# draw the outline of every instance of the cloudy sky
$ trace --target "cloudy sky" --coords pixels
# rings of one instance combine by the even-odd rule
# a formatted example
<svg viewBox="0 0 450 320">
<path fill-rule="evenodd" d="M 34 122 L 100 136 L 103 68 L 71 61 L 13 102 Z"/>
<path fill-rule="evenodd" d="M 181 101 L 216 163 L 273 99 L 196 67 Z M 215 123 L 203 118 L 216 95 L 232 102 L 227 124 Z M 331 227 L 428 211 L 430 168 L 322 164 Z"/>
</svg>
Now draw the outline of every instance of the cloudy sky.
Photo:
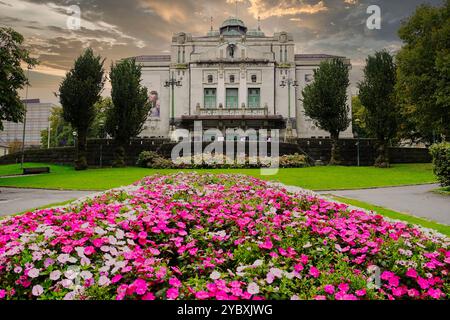
<svg viewBox="0 0 450 320">
<path fill-rule="evenodd" d="M 112 61 L 125 57 L 147 54 L 168 54 L 172 34 L 181 31 L 189 32 L 195 35 L 203 35 L 209 30 L 212 16 L 214 27 L 218 28 L 225 18 L 236 15 L 236 1 L 231 0 L 55 0 L 0 0 L 0 25 L 12 27 L 26 36 L 26 44 L 42 63 L 29 75 L 33 84 L 28 97 L 40 98 L 44 101 L 58 102 L 53 93 L 57 89 L 62 77 L 83 49 L 89 46 L 106 58 L 108 67 Z M 396 34 L 401 21 L 413 13 L 416 7 L 423 3 L 440 5 L 442 0 L 238 0 L 237 7 L 238 16 L 245 21 L 249 28 L 256 28 L 259 15 L 262 29 L 268 35 L 280 31 L 287 31 L 293 34 L 296 44 L 296 53 L 324 53 L 342 55 L 350 57 L 353 65 L 351 77 L 353 88 L 360 78 L 362 66 L 367 55 L 384 48 L 394 52 L 402 45 Z M 369 16 L 366 11 L 369 5 L 378 5 L 381 9 L 381 30 L 369 30 L 366 26 L 366 21 Z M 81 11 L 81 29 L 71 31 L 67 26 L 69 16 L 68 8 L 72 5 L 78 5 Z"/>
</svg>

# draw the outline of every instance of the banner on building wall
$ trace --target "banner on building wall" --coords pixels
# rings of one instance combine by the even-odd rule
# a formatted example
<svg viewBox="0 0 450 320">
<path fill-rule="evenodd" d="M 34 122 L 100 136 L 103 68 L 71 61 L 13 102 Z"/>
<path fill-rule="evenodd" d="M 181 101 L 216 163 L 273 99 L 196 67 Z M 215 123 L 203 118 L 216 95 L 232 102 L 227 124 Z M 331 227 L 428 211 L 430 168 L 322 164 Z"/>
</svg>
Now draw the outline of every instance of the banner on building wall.
<svg viewBox="0 0 450 320">
<path fill-rule="evenodd" d="M 160 95 L 161 83 L 161 79 L 159 75 L 145 75 L 144 81 L 144 85 L 147 87 L 148 91 L 149 100 L 151 108 L 149 115 L 149 120 L 154 119 L 159 119 L 161 116 L 161 99 Z"/>
</svg>

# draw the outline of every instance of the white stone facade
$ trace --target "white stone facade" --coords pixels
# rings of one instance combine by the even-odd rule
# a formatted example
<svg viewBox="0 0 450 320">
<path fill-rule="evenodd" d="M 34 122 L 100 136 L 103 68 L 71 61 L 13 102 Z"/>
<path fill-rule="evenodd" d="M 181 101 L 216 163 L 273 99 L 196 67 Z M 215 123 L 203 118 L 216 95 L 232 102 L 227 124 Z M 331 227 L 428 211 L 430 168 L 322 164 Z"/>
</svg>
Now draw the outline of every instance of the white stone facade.
<svg viewBox="0 0 450 320">
<path fill-rule="evenodd" d="M 267 37 L 260 29 L 249 30 L 240 19 L 230 18 L 224 22 L 220 30 L 208 32 L 205 36 L 193 36 L 184 32 L 173 35 L 170 55 L 139 56 L 135 58 L 143 67 L 143 84 L 151 91 L 155 107 L 145 126 L 142 137 L 166 137 L 170 135 L 171 126 L 190 128 L 194 120 L 202 120 L 206 127 L 216 127 L 220 129 L 240 127 L 244 129 L 253 128 L 280 128 L 282 136 L 287 134 L 287 121 L 291 118 L 292 128 L 291 136 L 303 138 L 320 137 L 329 137 L 328 133 L 316 128 L 312 122 L 305 117 L 301 99 L 302 90 L 312 78 L 315 69 L 319 66 L 320 62 L 336 56 L 320 54 L 295 54 L 295 45 L 292 36 L 284 31 Z M 164 86 L 172 77 L 179 86 L 174 86 L 174 100 L 172 105 L 172 88 Z M 352 137 L 352 130 L 350 126 L 345 132 L 341 133 L 341 137 Z M 348 103 L 351 109 L 351 96 L 349 88 Z M 286 85 L 295 81 L 299 86 Z M 340 57 L 349 64 L 349 59 Z"/>
</svg>

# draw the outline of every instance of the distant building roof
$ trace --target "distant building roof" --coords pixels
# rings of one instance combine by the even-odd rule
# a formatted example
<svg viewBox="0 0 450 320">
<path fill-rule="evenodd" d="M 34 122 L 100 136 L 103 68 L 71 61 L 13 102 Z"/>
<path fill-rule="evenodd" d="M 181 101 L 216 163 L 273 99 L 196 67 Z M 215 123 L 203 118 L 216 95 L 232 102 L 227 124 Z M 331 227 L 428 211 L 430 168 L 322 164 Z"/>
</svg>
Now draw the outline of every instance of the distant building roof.
<svg viewBox="0 0 450 320">
<path fill-rule="evenodd" d="M 325 54 L 296 54 L 295 56 L 295 60 L 308 59 L 322 59 L 339 58 L 345 58 L 341 56 L 340 56 Z"/>
<path fill-rule="evenodd" d="M 170 62 L 171 58 L 171 56 L 169 55 L 143 55 L 134 57 L 132 58 L 135 58 L 136 62 Z"/>
</svg>

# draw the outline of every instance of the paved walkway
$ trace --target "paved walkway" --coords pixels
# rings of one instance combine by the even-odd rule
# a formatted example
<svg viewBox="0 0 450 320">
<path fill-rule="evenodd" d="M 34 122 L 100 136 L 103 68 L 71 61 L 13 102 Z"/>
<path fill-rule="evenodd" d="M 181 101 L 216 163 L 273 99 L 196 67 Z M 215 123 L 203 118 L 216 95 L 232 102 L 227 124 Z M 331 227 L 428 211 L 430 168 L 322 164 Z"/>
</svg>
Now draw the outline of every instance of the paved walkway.
<svg viewBox="0 0 450 320">
<path fill-rule="evenodd" d="M 52 204 L 67 201 L 72 199 L 76 199 L 96 192 L 91 191 L 65 191 L 53 190 L 31 189 L 9 188 L 0 188 L 0 216 L 3 216 L 17 213 Z"/>
<path fill-rule="evenodd" d="M 320 192 L 323 194 L 329 194 L 358 200 L 380 206 L 396 211 L 413 215 L 445 224 L 450 225 L 450 196 L 442 195 L 431 192 L 434 189 L 439 188 L 438 184 L 427 184 L 429 185 L 408 186 L 358 190 L 332 191 Z"/>
</svg>

